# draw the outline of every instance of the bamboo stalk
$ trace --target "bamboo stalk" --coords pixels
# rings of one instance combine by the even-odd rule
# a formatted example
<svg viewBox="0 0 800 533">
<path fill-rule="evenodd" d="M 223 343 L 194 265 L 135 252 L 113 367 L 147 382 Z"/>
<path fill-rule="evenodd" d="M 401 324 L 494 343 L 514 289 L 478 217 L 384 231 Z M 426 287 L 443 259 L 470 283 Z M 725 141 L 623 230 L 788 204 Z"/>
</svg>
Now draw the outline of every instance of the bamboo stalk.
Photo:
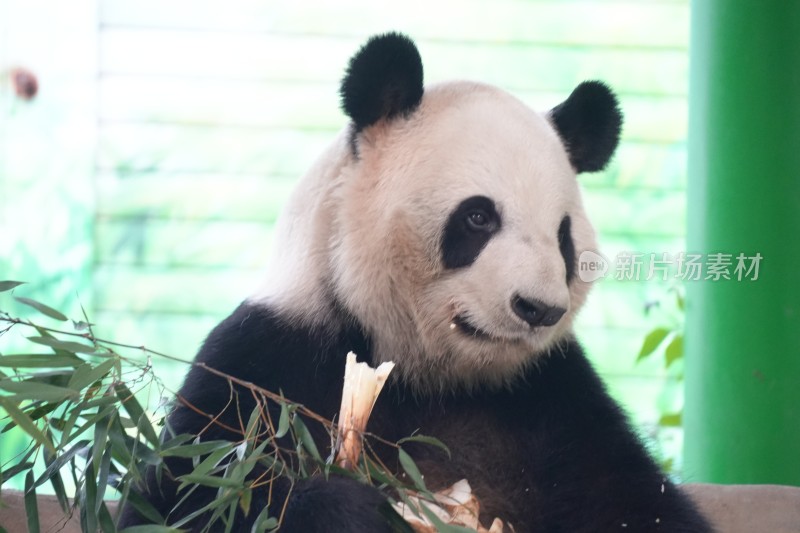
<svg viewBox="0 0 800 533">
<path fill-rule="evenodd" d="M 363 448 L 363 437 L 368 419 L 380 392 L 394 366 L 392 362 L 384 362 L 376 368 L 371 368 L 366 362 L 356 363 L 356 355 L 352 352 L 348 352 L 346 360 L 343 391 L 338 423 L 337 437 L 335 447 L 337 451 L 335 462 L 340 467 L 352 470 L 357 464 Z"/>
</svg>

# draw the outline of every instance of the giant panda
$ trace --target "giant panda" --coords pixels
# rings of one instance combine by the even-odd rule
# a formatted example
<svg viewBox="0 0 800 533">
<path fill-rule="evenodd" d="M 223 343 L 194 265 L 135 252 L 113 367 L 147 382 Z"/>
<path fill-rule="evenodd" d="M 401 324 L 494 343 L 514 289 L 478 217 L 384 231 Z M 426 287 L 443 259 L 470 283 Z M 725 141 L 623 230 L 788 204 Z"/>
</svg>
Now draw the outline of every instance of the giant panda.
<svg viewBox="0 0 800 533">
<path fill-rule="evenodd" d="M 571 328 L 591 286 L 575 274 L 579 253 L 597 248 L 594 230 L 585 212 L 576 175 L 603 169 L 617 148 L 622 119 L 615 96 L 603 82 L 583 82 L 559 105 L 542 115 L 495 86 L 459 81 L 424 87 L 422 62 L 415 44 L 405 35 L 390 33 L 372 37 L 351 59 L 341 86 L 342 108 L 351 121 L 299 183 L 278 223 L 274 257 L 262 286 L 209 334 L 195 361 L 281 394 L 332 420 L 339 408 L 346 353 L 351 351 L 372 365 L 391 360 L 396 366 L 371 415 L 368 431 L 392 442 L 417 432 L 439 439 L 450 450 L 450 459 L 437 447 L 419 445 L 407 447 L 430 489 L 440 489 L 466 477 L 481 503 L 482 518 L 500 517 L 517 532 L 710 531 L 691 501 L 660 471 L 591 366 Z M 249 531 L 255 516 L 268 504 L 273 515 L 282 514 L 281 532 L 391 532 L 386 493 L 347 477 L 332 475 L 299 480 L 292 488 L 276 479 L 269 491 L 254 495 L 248 515 L 240 511 L 234 530 Z M 243 438 L 225 427 L 239 427 L 238 412 L 249 413 L 255 405 L 251 395 L 242 390 L 233 409 L 229 382 L 197 365 L 189 371 L 167 423 L 174 433 L 200 434 L 203 440 Z M 198 489 L 170 514 L 182 497 L 171 478 L 191 469 L 186 460 L 170 460 L 170 474 L 150 475 L 140 494 L 172 521 L 205 506 L 217 491 Z M 375 446 L 386 465 L 399 471 L 396 450 Z M 130 506 L 123 511 L 122 526 L 146 522 Z M 320 450 L 331 444 L 325 431 L 313 431 Z M 188 526 L 201 531 L 209 519 L 202 515 Z"/>
</svg>

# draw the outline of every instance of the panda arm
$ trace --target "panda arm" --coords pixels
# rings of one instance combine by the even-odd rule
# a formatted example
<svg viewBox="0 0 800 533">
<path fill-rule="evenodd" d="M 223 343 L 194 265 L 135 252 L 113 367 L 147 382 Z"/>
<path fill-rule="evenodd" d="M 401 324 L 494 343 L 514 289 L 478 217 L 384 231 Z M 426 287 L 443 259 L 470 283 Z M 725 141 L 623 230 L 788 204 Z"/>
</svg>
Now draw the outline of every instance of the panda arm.
<svg viewBox="0 0 800 533">
<path fill-rule="evenodd" d="M 487 526 L 496 516 L 513 525 L 516 531 L 578 532 L 630 531 L 703 532 L 711 530 L 690 500 L 660 471 L 617 403 L 611 398 L 576 341 L 570 339 L 529 369 L 524 377 L 508 388 L 421 397 L 404 388 L 381 396 L 370 419 L 370 431 L 394 441 L 415 431 L 438 439 L 448 447 L 449 455 L 432 446 L 410 443 L 403 445 L 424 475 L 429 488 L 439 491 L 466 477 L 481 505 L 481 519 Z M 392 462 L 390 452 L 383 459 Z"/>
<path fill-rule="evenodd" d="M 330 420 L 339 404 L 345 352 L 363 348 L 363 340 L 356 331 L 324 336 L 307 329 L 292 326 L 280 314 L 266 308 L 243 304 L 211 332 L 197 356 L 197 362 L 274 392 L 280 392 Z M 387 501 L 378 490 L 353 480 L 339 477 L 315 478 L 296 480 L 292 486 L 288 478 L 278 479 L 254 492 L 250 511 L 246 517 L 238 509 L 235 530 L 249 531 L 253 521 L 271 497 L 270 516 L 278 516 L 284 511 L 283 532 L 390 531 L 385 517 Z M 250 391 L 196 365 L 188 373 L 167 423 L 172 434 L 202 434 L 202 440 L 241 440 L 241 434 L 229 429 L 240 428 L 242 419 L 246 423 L 256 404 Z M 172 476 L 164 474 L 159 484 L 152 468 L 147 471 L 144 490 L 140 493 L 171 523 L 213 501 L 217 493 L 217 488 L 198 487 L 187 501 L 173 511 L 184 494 L 176 494 L 177 483 L 171 480 L 192 470 L 191 460 L 168 457 L 165 462 Z M 330 442 L 328 434 L 319 424 L 306 420 L 306 424 L 320 449 L 324 450 Z M 128 505 L 123 511 L 120 528 L 142 523 L 143 519 Z M 279 405 L 269 402 L 270 415 L 276 423 L 279 417 Z M 194 529 L 201 530 L 208 518 L 200 517 L 189 524 Z M 249 477 L 256 477 L 264 471 L 259 465 Z"/>
<path fill-rule="evenodd" d="M 534 522 L 546 531 L 616 531 L 625 528 L 629 531 L 710 531 L 709 526 L 690 500 L 660 470 L 633 429 L 621 409 L 609 395 L 577 343 L 570 340 L 564 353 L 555 353 L 537 369 L 532 370 L 530 381 L 518 404 L 530 410 L 525 418 L 530 421 L 523 434 L 534 443 L 530 451 L 539 457 L 529 457 L 536 496 L 541 501 L 536 506 L 538 516 Z"/>
</svg>

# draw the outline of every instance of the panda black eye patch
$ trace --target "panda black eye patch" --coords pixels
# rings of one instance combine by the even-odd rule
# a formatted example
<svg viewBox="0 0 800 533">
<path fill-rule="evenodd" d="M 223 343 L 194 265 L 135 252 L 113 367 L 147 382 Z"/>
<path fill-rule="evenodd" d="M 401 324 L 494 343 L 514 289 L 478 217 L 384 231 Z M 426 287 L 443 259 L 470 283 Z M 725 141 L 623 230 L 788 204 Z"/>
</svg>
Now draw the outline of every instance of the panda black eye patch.
<svg viewBox="0 0 800 533">
<path fill-rule="evenodd" d="M 558 231 L 558 239 L 560 251 L 566 267 L 566 280 L 568 284 L 574 278 L 575 272 L 575 250 L 571 234 L 571 219 L 569 215 L 565 215 L 560 224 Z"/>
<path fill-rule="evenodd" d="M 450 269 L 468 266 L 473 263 L 492 236 L 501 229 L 501 221 L 493 201 L 486 196 L 472 196 L 462 201 L 451 213 L 445 226 L 441 246 L 443 263 L 445 267 Z"/>
</svg>

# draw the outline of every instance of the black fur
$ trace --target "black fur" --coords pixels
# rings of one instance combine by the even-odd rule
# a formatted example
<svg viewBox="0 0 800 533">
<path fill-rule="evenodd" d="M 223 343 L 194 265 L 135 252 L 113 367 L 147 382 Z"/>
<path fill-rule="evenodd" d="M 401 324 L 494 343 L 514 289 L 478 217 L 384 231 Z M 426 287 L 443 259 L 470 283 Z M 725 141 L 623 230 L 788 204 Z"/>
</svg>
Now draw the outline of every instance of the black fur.
<svg viewBox="0 0 800 533">
<path fill-rule="evenodd" d="M 616 97 L 606 85 L 598 81 L 587 81 L 580 84 L 566 100 L 551 110 L 550 115 L 552 121 L 566 147 L 572 167 L 579 173 L 599 171 L 606 167 L 618 144 L 622 123 L 622 116 Z"/>
<path fill-rule="evenodd" d="M 571 282 L 575 274 L 575 249 L 571 234 L 571 219 L 569 215 L 565 215 L 562 220 L 559 227 L 558 232 L 559 249 L 566 266 L 566 279 L 567 283 Z"/>
<path fill-rule="evenodd" d="M 393 442 L 416 431 L 439 438 L 451 449 L 452 460 L 433 447 L 418 444 L 406 447 L 424 473 L 427 485 L 435 490 L 466 477 L 481 501 L 484 520 L 498 516 L 513 524 L 516 532 L 585 532 L 632 531 L 701 532 L 710 530 L 688 499 L 659 471 L 592 369 L 576 341 L 568 339 L 507 389 L 474 391 L 470 394 L 414 395 L 406 383 L 391 380 L 375 407 L 367 430 Z M 286 396 L 331 419 L 339 408 L 345 354 L 352 349 L 363 360 L 372 362 L 369 339 L 355 326 L 328 333 L 291 326 L 276 310 L 243 305 L 209 334 L 197 360 L 271 390 L 282 390 Z M 377 490 L 345 478 L 314 479 L 301 482 L 291 491 L 283 532 L 390 532 L 385 516 L 384 499 Z M 208 413 L 221 413 L 220 422 L 239 427 L 236 409 L 226 405 L 231 392 L 226 381 L 196 367 L 191 370 L 180 392 L 185 401 Z M 176 502 L 175 486 L 166 475 L 160 488 L 151 474 L 145 495 L 164 516 Z M 208 419 L 180 404 L 168 418 L 174 431 L 196 433 L 208 425 Z M 267 501 L 266 489 L 253 495 L 249 519 L 240 515 L 235 531 L 249 531 L 250 523 Z M 212 500 L 217 491 L 198 489 L 173 519 Z M 273 485 L 272 512 L 277 515 L 286 498 L 287 484 L 279 481 Z M 372 444 L 389 468 L 400 471 L 394 450 L 376 442 Z M 329 447 L 329 437 L 317 424 L 306 421 L 321 451 Z M 214 424 L 203 433 L 203 439 L 238 438 Z M 131 508 L 125 510 L 121 525 L 129 526 L 143 521 Z M 249 393 L 238 394 L 242 413 L 254 407 Z M 188 470 L 189 464 L 174 459 L 169 466 L 178 473 Z M 196 530 L 204 526 L 204 516 L 190 524 Z"/>
<path fill-rule="evenodd" d="M 493 235 L 501 229 L 501 219 L 495 208 L 494 201 L 484 196 L 473 196 L 462 201 L 450 215 L 444 229 L 441 246 L 443 265 L 447 268 L 460 268 L 472 264 Z M 480 226 L 475 224 L 471 217 L 477 214 L 485 218 L 486 225 Z"/>
<path fill-rule="evenodd" d="M 354 134 L 384 118 L 390 119 L 400 115 L 406 115 L 412 112 L 420 103 L 423 93 L 423 70 L 421 58 L 415 44 L 406 36 L 396 33 L 388 33 L 372 37 L 351 59 L 340 89 L 343 110 L 352 120 L 355 126 Z"/>
<path fill-rule="evenodd" d="M 311 533 L 392 532 L 386 513 L 395 514 L 400 521 L 402 520 L 385 497 L 381 493 L 369 486 L 347 478 L 332 476 L 328 479 L 318 476 L 309 479 L 293 490 L 284 521 L 281 525 L 281 532 Z M 414 533 L 409 526 L 404 532 Z"/>
</svg>

